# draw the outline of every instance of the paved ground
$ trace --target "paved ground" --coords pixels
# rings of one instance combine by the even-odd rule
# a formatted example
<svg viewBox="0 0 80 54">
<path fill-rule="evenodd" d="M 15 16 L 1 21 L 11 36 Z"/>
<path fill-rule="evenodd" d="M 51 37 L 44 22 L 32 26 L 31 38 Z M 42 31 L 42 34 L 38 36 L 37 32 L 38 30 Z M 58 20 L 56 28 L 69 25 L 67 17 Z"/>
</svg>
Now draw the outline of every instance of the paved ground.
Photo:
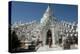
<svg viewBox="0 0 80 54">
<path fill-rule="evenodd" d="M 56 46 L 55 46 L 51 48 L 48 47 L 50 46 L 44 45 L 46 46 L 42 46 L 36 51 L 50 51 L 59 50 L 63 50 L 62 47 Z"/>
<path fill-rule="evenodd" d="M 65 50 L 63 48 L 57 45 L 52 47 L 53 48 L 49 48 L 49 46 L 47 45 L 43 46 L 41 46 L 37 51 L 37 52 L 42 51 L 50 51 L 61 50 Z M 71 49 L 77 49 L 79 47 L 76 45 L 71 45 Z"/>
</svg>

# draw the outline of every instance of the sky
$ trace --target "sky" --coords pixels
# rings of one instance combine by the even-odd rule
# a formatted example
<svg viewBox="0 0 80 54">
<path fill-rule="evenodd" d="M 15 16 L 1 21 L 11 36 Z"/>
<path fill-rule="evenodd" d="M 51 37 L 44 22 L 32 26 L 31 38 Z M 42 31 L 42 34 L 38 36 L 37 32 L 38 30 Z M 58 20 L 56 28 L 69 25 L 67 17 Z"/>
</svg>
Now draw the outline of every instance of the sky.
<svg viewBox="0 0 80 54">
<path fill-rule="evenodd" d="M 25 2 L 13 1 L 11 7 L 11 24 L 15 24 L 13 23 L 21 21 L 24 22 L 29 22 L 34 20 L 39 21 L 40 21 L 40 20 L 43 16 L 43 15 L 45 12 L 48 6 L 48 3 L 39 3 Z M 53 16 L 60 20 L 65 20 L 71 22 L 79 20 L 78 19 L 78 6 L 77 5 L 73 5 L 59 4 L 51 4 L 50 7 L 53 13 Z"/>
</svg>

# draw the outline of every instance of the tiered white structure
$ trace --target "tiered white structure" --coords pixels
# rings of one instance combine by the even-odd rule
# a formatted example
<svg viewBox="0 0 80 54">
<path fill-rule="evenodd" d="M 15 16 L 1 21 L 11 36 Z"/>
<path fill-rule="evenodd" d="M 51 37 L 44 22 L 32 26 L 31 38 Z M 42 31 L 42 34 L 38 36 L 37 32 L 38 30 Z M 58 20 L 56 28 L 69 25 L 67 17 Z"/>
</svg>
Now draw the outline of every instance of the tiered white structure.
<svg viewBox="0 0 80 54">
<path fill-rule="evenodd" d="M 12 30 L 16 30 L 16 32 L 18 36 L 19 40 L 26 38 L 30 41 L 36 40 L 34 41 L 36 41 L 38 37 L 39 35 L 40 37 L 40 39 L 43 43 L 44 46 L 46 43 L 48 30 L 49 32 L 50 30 L 52 39 L 52 44 L 53 46 L 57 44 L 60 38 L 62 38 L 63 41 L 67 36 L 74 36 L 72 35 L 78 36 L 77 32 L 78 34 L 77 28 L 77 24 L 67 22 L 63 21 L 58 22 L 56 17 L 53 16 L 53 12 L 50 7 L 50 4 L 43 15 L 43 17 L 41 19 L 40 23 L 37 23 L 37 21 L 33 21 L 29 23 L 27 23 L 21 24 L 23 23 L 13 25 L 12 28 Z"/>
</svg>

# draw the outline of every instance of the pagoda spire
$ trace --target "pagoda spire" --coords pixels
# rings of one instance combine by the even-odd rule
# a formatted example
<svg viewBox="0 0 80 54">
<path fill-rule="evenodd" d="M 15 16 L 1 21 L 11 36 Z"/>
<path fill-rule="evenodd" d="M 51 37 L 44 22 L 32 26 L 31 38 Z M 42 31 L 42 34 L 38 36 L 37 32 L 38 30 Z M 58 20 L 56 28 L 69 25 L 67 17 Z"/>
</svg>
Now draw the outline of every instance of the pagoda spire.
<svg viewBox="0 0 80 54">
<path fill-rule="evenodd" d="M 51 5 L 49 3 L 48 6 L 44 14 L 44 15 L 48 17 L 51 16 L 52 16 L 52 14 Z"/>
<path fill-rule="evenodd" d="M 49 3 L 48 6 L 41 20 L 41 24 L 42 23 L 46 22 L 51 19 L 52 14 L 51 5 Z"/>
<path fill-rule="evenodd" d="M 49 12 L 50 10 L 50 3 L 47 8 L 46 12 Z"/>
</svg>

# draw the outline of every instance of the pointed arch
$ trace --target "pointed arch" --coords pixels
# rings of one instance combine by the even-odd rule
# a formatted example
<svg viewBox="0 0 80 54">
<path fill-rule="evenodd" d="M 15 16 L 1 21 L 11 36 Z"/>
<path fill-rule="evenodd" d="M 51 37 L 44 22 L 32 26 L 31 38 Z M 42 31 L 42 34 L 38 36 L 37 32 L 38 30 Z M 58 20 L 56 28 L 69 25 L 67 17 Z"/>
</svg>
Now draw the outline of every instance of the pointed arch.
<svg viewBox="0 0 80 54">
<path fill-rule="evenodd" d="M 48 45 L 50 43 L 52 46 L 52 33 L 50 29 L 47 31 L 46 40 L 46 45 Z"/>
</svg>

